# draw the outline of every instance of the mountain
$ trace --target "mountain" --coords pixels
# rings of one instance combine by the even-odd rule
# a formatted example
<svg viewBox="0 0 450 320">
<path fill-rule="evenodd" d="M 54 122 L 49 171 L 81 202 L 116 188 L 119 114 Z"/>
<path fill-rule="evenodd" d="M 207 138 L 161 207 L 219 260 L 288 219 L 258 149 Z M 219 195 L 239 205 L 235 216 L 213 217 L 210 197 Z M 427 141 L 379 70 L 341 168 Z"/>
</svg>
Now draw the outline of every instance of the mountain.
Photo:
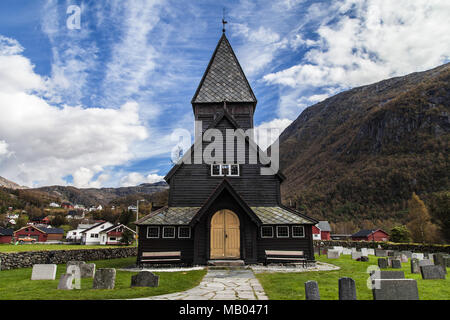
<svg viewBox="0 0 450 320">
<path fill-rule="evenodd" d="M 153 183 L 145 183 L 138 186 L 113 188 L 78 188 L 70 186 L 49 186 L 32 189 L 44 192 L 52 196 L 57 197 L 62 201 L 67 200 L 75 204 L 81 204 L 88 206 L 106 205 L 116 199 L 138 194 L 143 195 L 150 195 L 168 189 L 168 184 L 164 181 Z"/>
<path fill-rule="evenodd" d="M 403 223 L 407 218 L 407 201 L 415 191 L 430 207 L 436 197 L 448 203 L 449 199 L 450 181 L 449 143 L 450 139 L 450 64 L 446 64 L 428 71 L 414 73 L 345 91 L 307 108 L 280 136 L 280 168 L 287 178 L 282 185 L 282 197 L 286 204 L 294 204 L 314 217 L 334 221 L 392 219 Z"/>
<path fill-rule="evenodd" d="M 26 189 L 29 187 L 21 186 L 14 182 L 0 176 L 0 187 L 3 187 L 11 189 Z"/>
</svg>

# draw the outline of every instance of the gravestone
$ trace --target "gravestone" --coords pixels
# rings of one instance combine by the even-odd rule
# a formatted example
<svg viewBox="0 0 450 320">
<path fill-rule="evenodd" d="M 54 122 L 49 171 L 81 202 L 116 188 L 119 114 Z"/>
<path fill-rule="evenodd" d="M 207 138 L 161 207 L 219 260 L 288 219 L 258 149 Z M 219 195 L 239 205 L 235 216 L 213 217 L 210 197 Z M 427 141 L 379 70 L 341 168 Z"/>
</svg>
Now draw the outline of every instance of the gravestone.
<svg viewBox="0 0 450 320">
<path fill-rule="evenodd" d="M 355 282 L 352 278 L 346 277 L 344 277 L 339 279 L 338 283 L 339 287 L 339 300 L 357 300 L 356 295 L 356 287 Z"/>
<path fill-rule="evenodd" d="M 57 264 L 34 264 L 32 270 L 31 280 L 55 280 L 57 268 Z"/>
<path fill-rule="evenodd" d="M 419 296 L 418 292 L 417 281 L 413 279 L 376 279 L 372 281 L 373 285 L 372 291 L 374 300 L 419 300 Z"/>
<path fill-rule="evenodd" d="M 353 253 L 358 251 L 357 250 L 356 248 L 351 248 L 351 252 Z"/>
<path fill-rule="evenodd" d="M 93 289 L 114 289 L 115 285 L 116 271 L 116 269 L 112 268 L 99 268 L 95 273 L 93 284 Z"/>
<path fill-rule="evenodd" d="M 375 250 L 370 248 L 368 250 L 367 248 L 368 255 L 375 255 Z"/>
<path fill-rule="evenodd" d="M 381 270 L 382 269 L 388 268 L 388 260 L 385 258 L 378 258 L 378 266 Z"/>
<path fill-rule="evenodd" d="M 402 268 L 401 261 L 397 259 L 393 259 L 395 260 L 392 260 L 392 268 L 399 269 L 401 269 Z"/>
<path fill-rule="evenodd" d="M 434 261 L 434 254 L 433 253 L 429 253 L 428 255 L 428 259 L 432 261 Z"/>
<path fill-rule="evenodd" d="M 408 259 L 412 258 L 412 252 L 410 251 L 402 251 L 401 253 L 407 257 Z"/>
<path fill-rule="evenodd" d="M 368 256 L 362 256 L 360 259 L 361 262 L 368 262 L 369 260 Z"/>
<path fill-rule="evenodd" d="M 444 273 L 447 273 L 446 268 L 446 262 L 444 256 L 444 254 L 440 253 L 435 253 L 433 257 L 434 265 L 438 265 L 442 266 Z"/>
<path fill-rule="evenodd" d="M 443 269 L 442 266 L 438 265 L 429 265 L 425 266 L 421 266 L 420 268 L 422 276 L 422 279 L 426 280 L 429 279 L 445 279 L 445 274 Z"/>
<path fill-rule="evenodd" d="M 390 257 L 394 257 L 396 253 L 395 251 L 391 250 L 387 250 L 387 256 Z"/>
<path fill-rule="evenodd" d="M 142 271 L 138 273 L 138 274 L 131 277 L 131 287 L 158 287 L 159 283 L 159 276 L 157 276 L 151 272 L 149 271 Z"/>
<path fill-rule="evenodd" d="M 423 260 L 424 258 L 424 254 L 422 253 L 413 253 L 412 256 L 412 258 L 417 258 L 415 259 Z"/>
<path fill-rule="evenodd" d="M 369 256 L 368 255 L 368 251 L 367 248 L 361 248 L 361 255 L 365 257 Z"/>
<path fill-rule="evenodd" d="M 95 274 L 96 265 L 93 263 L 89 263 L 91 264 L 81 264 L 80 273 L 81 271 L 81 278 L 94 278 Z"/>
<path fill-rule="evenodd" d="M 333 250 L 339 251 L 339 252 L 341 255 L 344 249 L 344 247 L 340 246 L 333 246 Z"/>
<path fill-rule="evenodd" d="M 361 258 L 362 254 L 361 256 L 361 252 L 352 252 L 351 256 L 352 260 L 356 260 Z"/>
<path fill-rule="evenodd" d="M 320 300 L 320 296 L 319 292 L 318 283 L 315 281 L 311 280 L 306 282 L 305 283 L 305 296 L 306 300 Z"/>
<path fill-rule="evenodd" d="M 342 254 L 345 255 L 351 255 L 352 252 L 351 249 L 345 248 L 344 247 L 343 252 Z"/>
<path fill-rule="evenodd" d="M 411 258 L 411 273 L 415 273 L 416 274 L 420 273 L 420 269 L 419 262 L 421 261 L 416 258 Z"/>
<path fill-rule="evenodd" d="M 328 250 L 327 257 L 329 259 L 338 259 L 340 256 L 340 252 L 337 250 Z"/>
<path fill-rule="evenodd" d="M 71 266 L 75 266 L 82 267 L 80 266 L 86 263 L 83 261 L 68 261 L 66 264 L 66 271 L 67 273 L 67 268 L 69 268 Z"/>
<path fill-rule="evenodd" d="M 419 267 L 431 265 L 435 265 L 434 264 L 431 260 L 427 259 L 422 259 L 424 260 L 419 260 Z"/>
<path fill-rule="evenodd" d="M 73 288 L 73 282 L 74 278 L 72 274 L 62 274 L 57 288 L 59 290 L 72 290 Z"/>
<path fill-rule="evenodd" d="M 400 255 L 400 259 L 402 263 L 407 263 L 408 261 L 408 257 L 404 254 L 403 253 Z"/>
<path fill-rule="evenodd" d="M 380 257 L 386 257 L 387 255 L 387 254 L 386 250 L 376 249 L 375 252 L 375 256 Z"/>
</svg>

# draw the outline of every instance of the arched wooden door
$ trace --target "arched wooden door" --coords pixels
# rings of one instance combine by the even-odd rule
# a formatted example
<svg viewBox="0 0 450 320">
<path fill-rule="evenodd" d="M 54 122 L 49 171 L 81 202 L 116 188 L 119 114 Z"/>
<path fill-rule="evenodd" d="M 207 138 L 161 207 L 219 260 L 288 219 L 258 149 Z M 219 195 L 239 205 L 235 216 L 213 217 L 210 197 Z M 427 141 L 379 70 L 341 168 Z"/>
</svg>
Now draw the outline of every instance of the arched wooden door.
<svg viewBox="0 0 450 320">
<path fill-rule="evenodd" d="M 210 259 L 236 259 L 240 258 L 240 224 L 238 216 L 232 211 L 226 209 L 218 211 L 214 214 L 211 220 L 210 250 Z"/>
</svg>

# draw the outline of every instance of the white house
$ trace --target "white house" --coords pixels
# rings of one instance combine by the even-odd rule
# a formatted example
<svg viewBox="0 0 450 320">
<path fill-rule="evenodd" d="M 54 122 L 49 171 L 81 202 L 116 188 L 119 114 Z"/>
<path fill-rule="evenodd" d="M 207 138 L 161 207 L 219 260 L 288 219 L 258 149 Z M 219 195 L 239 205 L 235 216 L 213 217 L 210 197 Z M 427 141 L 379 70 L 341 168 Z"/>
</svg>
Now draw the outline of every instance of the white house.
<svg viewBox="0 0 450 320">
<path fill-rule="evenodd" d="M 100 232 L 109 228 L 114 225 L 112 223 L 108 222 L 102 222 L 82 231 L 81 234 L 82 235 L 81 242 L 82 244 L 91 245 L 100 244 Z"/>
<path fill-rule="evenodd" d="M 66 236 L 66 240 L 74 242 L 81 242 L 82 236 L 81 232 L 85 230 L 94 226 L 96 224 L 79 224 L 77 228 L 77 229 L 72 230 L 68 231 Z"/>
<path fill-rule="evenodd" d="M 57 208 L 61 206 L 57 203 L 56 203 L 53 202 L 48 205 L 51 207 Z"/>
<path fill-rule="evenodd" d="M 136 232 L 126 226 L 122 224 L 118 224 L 110 227 L 99 232 L 100 236 L 100 244 L 104 245 L 119 244 L 121 240 L 122 236 L 122 235 L 125 230 L 126 229 L 130 231 L 134 234 L 136 234 Z"/>
</svg>

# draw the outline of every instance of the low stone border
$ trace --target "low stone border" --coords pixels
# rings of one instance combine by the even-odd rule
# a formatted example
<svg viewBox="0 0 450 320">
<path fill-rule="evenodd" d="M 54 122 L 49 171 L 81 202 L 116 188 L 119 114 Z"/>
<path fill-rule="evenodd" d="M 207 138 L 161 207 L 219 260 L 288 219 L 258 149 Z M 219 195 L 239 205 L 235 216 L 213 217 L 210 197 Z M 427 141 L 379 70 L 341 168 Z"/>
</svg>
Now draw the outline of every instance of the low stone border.
<svg viewBox="0 0 450 320">
<path fill-rule="evenodd" d="M 63 264 L 69 261 L 87 261 L 111 259 L 120 258 L 124 258 L 133 256 L 137 256 L 137 247 L 119 247 L 117 248 L 67 250 L 34 251 L 7 253 L 0 253 L 1 270 L 32 267 L 35 264 Z"/>
<path fill-rule="evenodd" d="M 203 266 L 196 266 L 194 267 L 180 267 L 156 268 L 135 268 L 137 267 L 131 268 L 125 268 L 117 269 L 120 271 L 139 272 L 143 271 L 158 272 L 179 272 L 186 271 L 203 270 L 207 268 Z"/>
<path fill-rule="evenodd" d="M 330 264 L 322 262 L 317 261 L 314 266 L 308 266 L 307 268 L 303 268 L 301 265 L 297 266 L 288 266 L 270 265 L 266 266 L 258 265 L 250 266 L 250 267 L 254 273 L 272 273 L 281 272 L 290 273 L 301 272 L 324 271 L 331 271 L 340 270 L 341 268 L 337 266 Z"/>
</svg>

